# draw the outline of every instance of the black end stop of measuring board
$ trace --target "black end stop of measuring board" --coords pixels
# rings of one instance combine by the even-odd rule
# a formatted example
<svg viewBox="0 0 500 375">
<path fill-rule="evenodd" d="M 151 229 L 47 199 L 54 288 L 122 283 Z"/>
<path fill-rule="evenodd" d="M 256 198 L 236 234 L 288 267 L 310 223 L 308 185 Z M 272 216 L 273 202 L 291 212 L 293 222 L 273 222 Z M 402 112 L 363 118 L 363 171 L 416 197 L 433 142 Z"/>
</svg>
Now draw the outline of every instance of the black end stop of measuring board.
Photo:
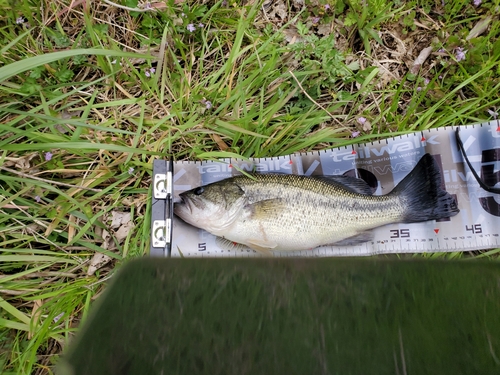
<svg viewBox="0 0 500 375">
<path fill-rule="evenodd" d="M 154 160 L 153 165 L 152 207 L 151 234 L 150 256 L 170 257 L 172 233 L 173 205 L 173 160 Z"/>
</svg>

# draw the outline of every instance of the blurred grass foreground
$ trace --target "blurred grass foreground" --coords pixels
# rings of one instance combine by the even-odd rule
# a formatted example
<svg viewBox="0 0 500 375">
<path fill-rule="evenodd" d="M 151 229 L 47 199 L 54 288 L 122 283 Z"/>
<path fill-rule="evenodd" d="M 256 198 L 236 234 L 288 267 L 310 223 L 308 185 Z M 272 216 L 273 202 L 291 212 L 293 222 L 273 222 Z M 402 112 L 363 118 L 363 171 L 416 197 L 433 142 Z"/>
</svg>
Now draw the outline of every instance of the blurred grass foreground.
<svg viewBox="0 0 500 375">
<path fill-rule="evenodd" d="M 500 289 L 497 281 L 500 275 L 500 264 L 489 262 L 399 261 L 331 258 L 294 260 L 208 259 L 144 259 L 125 266 L 89 318 L 61 365 L 61 375 L 114 374 L 354 374 L 491 374 L 499 372 L 500 326 Z"/>
</svg>

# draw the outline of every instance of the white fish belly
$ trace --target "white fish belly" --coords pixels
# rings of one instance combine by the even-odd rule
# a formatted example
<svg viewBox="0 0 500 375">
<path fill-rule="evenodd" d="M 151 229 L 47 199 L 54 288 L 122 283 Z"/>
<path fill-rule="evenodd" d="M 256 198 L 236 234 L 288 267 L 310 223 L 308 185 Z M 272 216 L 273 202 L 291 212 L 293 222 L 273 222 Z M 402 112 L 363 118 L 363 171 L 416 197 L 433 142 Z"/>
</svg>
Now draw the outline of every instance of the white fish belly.
<svg viewBox="0 0 500 375">
<path fill-rule="evenodd" d="M 333 244 L 380 226 L 400 221 L 402 216 L 403 208 L 397 197 L 376 197 L 368 196 L 358 200 L 345 198 L 320 202 L 316 204 L 311 204 L 307 202 L 295 202 L 284 205 L 283 209 L 253 217 L 249 214 L 241 217 L 224 236 L 228 239 L 255 248 L 253 245 L 277 251 L 292 251 L 310 249 L 323 245 Z"/>
</svg>

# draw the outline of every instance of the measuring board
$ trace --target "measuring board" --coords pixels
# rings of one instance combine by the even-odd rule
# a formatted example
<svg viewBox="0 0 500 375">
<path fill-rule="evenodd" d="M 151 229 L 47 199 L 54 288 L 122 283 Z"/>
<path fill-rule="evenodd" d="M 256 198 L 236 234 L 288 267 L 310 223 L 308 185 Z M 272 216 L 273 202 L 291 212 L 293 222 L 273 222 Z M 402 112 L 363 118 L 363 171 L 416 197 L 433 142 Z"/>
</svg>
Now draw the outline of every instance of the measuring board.
<svg viewBox="0 0 500 375">
<path fill-rule="evenodd" d="M 216 237 L 203 230 L 190 226 L 173 215 L 173 200 L 184 191 L 241 174 L 240 170 L 262 173 L 285 173 L 311 176 L 322 175 L 348 175 L 364 179 L 372 189 L 374 195 L 383 195 L 389 193 L 413 168 L 424 154 L 429 153 L 434 157 L 441 171 L 443 188 L 456 198 L 461 213 L 451 218 L 419 223 L 385 225 L 374 230 L 374 237 L 372 241 L 353 246 L 324 246 L 311 250 L 287 252 L 273 252 L 276 257 L 304 257 L 363 256 L 376 254 L 442 252 L 467 251 L 500 247 L 500 195 L 483 190 L 473 172 L 465 161 L 462 153 L 458 148 L 456 137 L 458 127 L 464 151 L 472 167 L 483 182 L 491 187 L 500 186 L 500 124 L 498 120 L 485 123 L 456 127 L 446 127 L 417 132 L 380 141 L 318 151 L 277 157 L 245 160 L 229 159 L 203 162 L 155 160 L 153 167 L 153 195 L 151 254 L 156 256 L 189 257 L 261 257 L 262 255 L 248 248 L 234 250 L 220 249 L 216 243 Z"/>
</svg>

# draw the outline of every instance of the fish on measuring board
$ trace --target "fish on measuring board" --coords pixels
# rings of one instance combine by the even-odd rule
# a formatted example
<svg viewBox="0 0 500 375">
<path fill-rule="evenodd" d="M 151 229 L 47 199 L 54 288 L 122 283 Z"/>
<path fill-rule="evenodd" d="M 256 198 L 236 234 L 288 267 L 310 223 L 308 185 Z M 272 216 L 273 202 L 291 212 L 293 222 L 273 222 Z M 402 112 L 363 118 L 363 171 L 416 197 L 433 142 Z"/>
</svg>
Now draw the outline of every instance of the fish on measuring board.
<svg viewBox="0 0 500 375">
<path fill-rule="evenodd" d="M 368 241 L 373 238 L 372 230 L 381 226 L 394 223 L 413 223 L 452 217 L 460 212 L 455 199 L 441 187 L 441 174 L 431 154 L 425 154 L 410 173 L 387 195 L 374 196 L 364 180 L 346 176 L 311 177 L 285 174 L 266 174 L 240 175 L 193 189 L 180 194 L 180 200 L 173 205 L 175 214 L 189 224 L 207 231 L 219 237 L 218 243 L 232 247 L 240 244 L 268 255 L 273 251 L 291 251 L 311 249 L 324 245 L 348 246 Z"/>
</svg>

